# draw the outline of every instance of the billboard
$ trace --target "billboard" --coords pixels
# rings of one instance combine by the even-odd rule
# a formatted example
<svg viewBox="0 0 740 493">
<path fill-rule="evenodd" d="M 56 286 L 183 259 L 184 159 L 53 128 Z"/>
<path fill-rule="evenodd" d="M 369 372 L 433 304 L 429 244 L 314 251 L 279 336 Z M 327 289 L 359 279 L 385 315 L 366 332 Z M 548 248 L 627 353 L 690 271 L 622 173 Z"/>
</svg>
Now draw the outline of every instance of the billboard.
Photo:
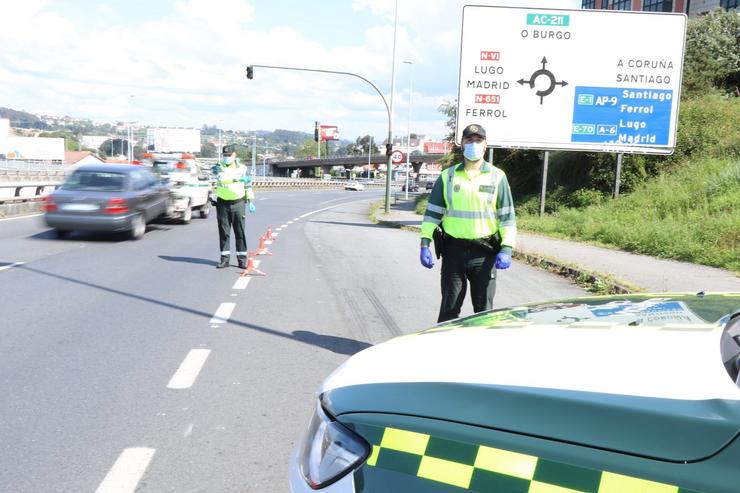
<svg viewBox="0 0 740 493">
<path fill-rule="evenodd" d="M 147 131 L 147 150 L 157 152 L 176 152 L 197 153 L 201 151 L 200 129 L 170 128 L 149 128 Z"/>
<path fill-rule="evenodd" d="M 323 141 L 336 140 L 340 140 L 338 127 L 336 126 L 324 125 L 320 125 L 320 132 L 321 140 Z"/>
<path fill-rule="evenodd" d="M 0 150 L 0 154 L 5 154 L 8 159 L 18 159 L 40 161 L 63 161 L 65 158 L 65 140 L 61 138 L 18 137 L 14 136 L 6 139 L 4 148 Z"/>
<path fill-rule="evenodd" d="M 469 124 L 480 124 L 487 130 L 488 144 L 497 147 L 509 147 L 661 154 L 671 154 L 675 145 L 676 129 L 680 92 L 686 20 L 683 14 L 597 10 L 565 10 L 538 8 L 476 6 L 466 5 L 463 10 L 456 141 L 460 143 L 462 130 Z"/>
</svg>

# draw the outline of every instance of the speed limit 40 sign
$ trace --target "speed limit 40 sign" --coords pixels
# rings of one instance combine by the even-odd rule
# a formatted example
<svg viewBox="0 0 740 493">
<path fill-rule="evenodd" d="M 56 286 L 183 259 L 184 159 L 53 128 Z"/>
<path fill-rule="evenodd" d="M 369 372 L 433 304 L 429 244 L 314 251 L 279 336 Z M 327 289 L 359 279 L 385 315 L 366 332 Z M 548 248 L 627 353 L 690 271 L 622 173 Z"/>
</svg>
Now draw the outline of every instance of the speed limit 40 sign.
<svg viewBox="0 0 740 493">
<path fill-rule="evenodd" d="M 405 156 L 403 152 L 399 150 L 396 150 L 392 152 L 391 157 L 392 163 L 397 164 L 399 164 L 404 162 Z"/>
</svg>

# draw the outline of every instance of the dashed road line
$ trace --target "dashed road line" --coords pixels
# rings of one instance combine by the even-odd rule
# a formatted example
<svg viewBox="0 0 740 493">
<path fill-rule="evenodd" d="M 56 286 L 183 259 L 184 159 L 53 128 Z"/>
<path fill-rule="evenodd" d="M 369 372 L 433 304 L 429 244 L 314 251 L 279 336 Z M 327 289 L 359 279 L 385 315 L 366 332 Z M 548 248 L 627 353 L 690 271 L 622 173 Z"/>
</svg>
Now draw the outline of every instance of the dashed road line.
<svg viewBox="0 0 740 493">
<path fill-rule="evenodd" d="M 186 389 L 192 387 L 208 357 L 212 351 L 207 349 L 191 349 L 167 385 L 167 388 L 179 390 Z"/>
<path fill-rule="evenodd" d="M 133 448 L 126 448 L 117 459 L 113 466 L 97 489 L 95 493 L 123 493 L 134 492 L 139 482 L 146 471 L 155 453 L 155 449 L 144 447 L 135 447 Z"/>
<path fill-rule="evenodd" d="M 293 221 L 288 221 L 287 223 L 288 225 L 293 224 Z"/>
<path fill-rule="evenodd" d="M 11 268 L 23 265 L 26 263 L 24 262 L 14 262 L 14 263 L 0 267 L 0 271 L 11 269 Z"/>
<path fill-rule="evenodd" d="M 190 423 L 183 433 L 183 436 L 187 438 L 187 437 L 191 435 L 194 427 L 194 423 Z"/>
<path fill-rule="evenodd" d="M 237 290 L 241 290 L 246 289 L 247 285 L 248 285 L 251 278 L 249 277 L 243 276 L 245 277 L 239 277 L 232 287 L 232 289 Z"/>
<path fill-rule="evenodd" d="M 236 305 L 235 303 L 224 302 L 220 304 L 214 315 L 209 322 L 212 324 L 222 324 L 227 322 Z"/>
<path fill-rule="evenodd" d="M 287 226 L 287 224 L 283 224 L 282 226 L 281 224 L 281 229 L 288 227 Z"/>
<path fill-rule="evenodd" d="M 295 217 L 297 218 L 293 218 L 293 221 L 299 221 L 300 219 L 300 217 Z"/>
</svg>

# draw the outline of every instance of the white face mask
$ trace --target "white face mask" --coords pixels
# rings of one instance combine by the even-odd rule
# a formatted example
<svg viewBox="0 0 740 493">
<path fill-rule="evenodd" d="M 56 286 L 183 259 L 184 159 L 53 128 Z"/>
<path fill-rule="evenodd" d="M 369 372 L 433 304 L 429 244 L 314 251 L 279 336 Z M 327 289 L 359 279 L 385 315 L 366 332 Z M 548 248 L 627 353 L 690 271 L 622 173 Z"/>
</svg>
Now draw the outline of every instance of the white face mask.
<svg viewBox="0 0 740 493">
<path fill-rule="evenodd" d="M 473 142 L 464 144 L 463 149 L 463 154 L 465 158 L 471 161 L 477 161 L 483 158 L 484 156 L 486 146 L 484 142 Z"/>
<path fill-rule="evenodd" d="M 223 161 L 227 164 L 232 164 L 234 161 L 234 157 L 232 156 L 224 156 Z"/>
</svg>

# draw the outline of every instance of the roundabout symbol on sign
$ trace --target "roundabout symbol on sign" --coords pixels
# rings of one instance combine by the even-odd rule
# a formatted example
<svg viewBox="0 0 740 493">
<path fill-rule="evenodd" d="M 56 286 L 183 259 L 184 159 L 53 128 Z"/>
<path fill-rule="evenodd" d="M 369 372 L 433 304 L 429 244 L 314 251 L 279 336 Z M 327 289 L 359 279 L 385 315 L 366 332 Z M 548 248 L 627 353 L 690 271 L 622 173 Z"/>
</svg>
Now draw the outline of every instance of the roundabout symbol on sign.
<svg viewBox="0 0 740 493">
<path fill-rule="evenodd" d="M 391 157 L 392 163 L 397 164 L 404 162 L 405 154 L 401 151 L 397 150 L 392 152 Z"/>
<path fill-rule="evenodd" d="M 540 76 L 545 76 L 549 81 L 549 86 L 544 90 L 537 90 L 536 95 L 540 97 L 540 103 L 542 106 L 544 97 L 550 94 L 554 91 L 556 85 L 566 86 L 568 83 L 565 81 L 556 81 L 555 77 L 552 72 L 546 69 L 547 60 L 544 56 L 541 61 L 542 65 L 542 68 L 534 72 L 530 78 L 530 80 L 524 80 L 523 78 L 517 81 L 520 85 L 529 84 L 530 88 L 534 88 L 536 79 Z"/>
</svg>

